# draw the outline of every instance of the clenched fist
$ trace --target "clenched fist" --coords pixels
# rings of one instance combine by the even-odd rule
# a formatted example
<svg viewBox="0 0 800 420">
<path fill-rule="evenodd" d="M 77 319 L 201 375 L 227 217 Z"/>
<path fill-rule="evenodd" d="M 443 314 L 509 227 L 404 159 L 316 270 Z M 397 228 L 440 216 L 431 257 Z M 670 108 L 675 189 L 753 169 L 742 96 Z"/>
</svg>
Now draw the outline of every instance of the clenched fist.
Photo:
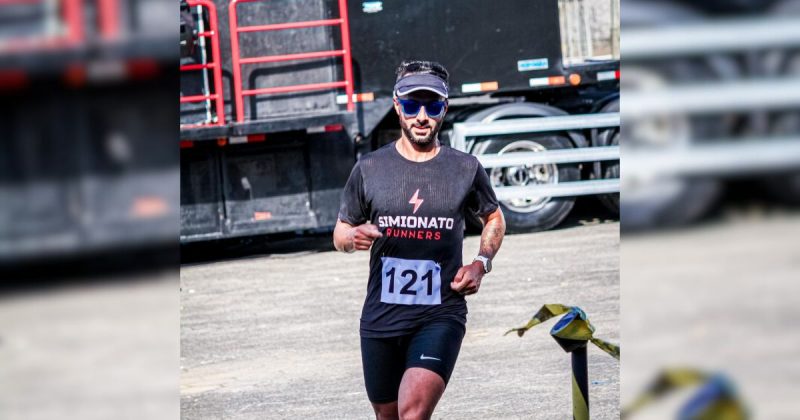
<svg viewBox="0 0 800 420">
<path fill-rule="evenodd" d="M 373 242 L 382 236 L 382 234 L 376 226 L 372 224 L 362 224 L 351 229 L 349 234 L 353 244 L 354 244 L 355 250 L 369 250 Z"/>
<path fill-rule="evenodd" d="M 480 262 L 476 261 L 472 263 L 461 267 L 458 271 L 450 285 L 452 290 L 463 295 L 469 295 L 477 293 L 480 287 L 481 281 L 485 273 L 483 266 Z"/>
</svg>

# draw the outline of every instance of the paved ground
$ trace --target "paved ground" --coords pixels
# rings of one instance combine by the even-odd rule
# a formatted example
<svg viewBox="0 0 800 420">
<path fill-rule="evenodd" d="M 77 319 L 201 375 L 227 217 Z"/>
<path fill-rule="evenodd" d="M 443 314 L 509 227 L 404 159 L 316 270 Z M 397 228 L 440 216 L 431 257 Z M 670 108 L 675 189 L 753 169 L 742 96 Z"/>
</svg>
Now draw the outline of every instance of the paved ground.
<svg viewBox="0 0 800 420">
<path fill-rule="evenodd" d="M 181 271 L 181 412 L 184 419 L 250 418 L 295 418 L 366 419 L 373 417 L 363 386 L 358 339 L 358 321 L 366 286 L 368 253 L 344 254 L 332 252 L 329 237 L 275 248 L 270 253 L 229 260 L 185 264 Z M 449 419 L 499 419 L 508 418 L 571 419 L 570 359 L 547 334 L 554 321 L 521 337 L 502 335 L 508 328 L 523 325 L 543 303 L 577 304 L 586 310 L 600 337 L 619 343 L 619 223 L 608 223 L 580 224 L 549 232 L 508 236 L 495 262 L 495 271 L 486 279 L 480 293 L 470 298 L 468 330 L 452 381 L 433 417 Z M 588 350 L 592 419 L 618 419 L 619 363 L 593 346 Z M 478 248 L 478 236 L 465 239 L 465 258 L 471 258 Z"/>
<path fill-rule="evenodd" d="M 176 373 L 178 357 L 177 270 L 173 269 L 159 272 L 123 276 L 107 274 L 91 281 L 73 279 L 45 287 L 31 287 L 0 295 L 0 418 L 7 420 L 28 420 L 175 419 L 179 416 L 178 393 L 179 379 Z M 35 279 L 30 284 L 54 282 L 50 280 Z"/>
<path fill-rule="evenodd" d="M 800 251 L 797 234 L 800 230 L 800 216 L 796 213 L 770 216 L 742 217 L 735 220 L 715 220 L 702 226 L 655 234 L 625 236 L 621 250 L 624 317 L 622 322 L 625 350 L 623 369 L 622 403 L 627 405 L 660 370 L 666 367 L 692 367 L 725 374 L 733 381 L 756 419 L 796 419 L 800 404 L 797 398 L 800 387 L 800 331 L 797 327 L 797 318 L 800 314 L 797 304 L 800 293 Z M 630 420 L 675 418 L 675 413 L 694 391 L 688 389 L 650 407 Z"/>
</svg>

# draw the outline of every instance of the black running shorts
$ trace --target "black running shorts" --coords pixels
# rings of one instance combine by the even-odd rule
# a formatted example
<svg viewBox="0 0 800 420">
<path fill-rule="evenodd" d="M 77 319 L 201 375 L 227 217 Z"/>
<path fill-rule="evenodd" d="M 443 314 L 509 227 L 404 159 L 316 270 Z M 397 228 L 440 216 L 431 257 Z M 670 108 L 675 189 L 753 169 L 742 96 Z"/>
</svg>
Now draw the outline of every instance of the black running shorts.
<svg viewBox="0 0 800 420">
<path fill-rule="evenodd" d="M 366 388 L 369 400 L 374 403 L 386 403 L 397 401 L 401 380 L 406 368 L 417 367 L 427 369 L 438 374 L 447 384 L 453 371 L 465 332 L 465 326 L 458 321 L 449 319 L 441 319 L 424 324 L 412 333 L 403 336 L 380 338 L 361 338 L 362 361 Z"/>
</svg>

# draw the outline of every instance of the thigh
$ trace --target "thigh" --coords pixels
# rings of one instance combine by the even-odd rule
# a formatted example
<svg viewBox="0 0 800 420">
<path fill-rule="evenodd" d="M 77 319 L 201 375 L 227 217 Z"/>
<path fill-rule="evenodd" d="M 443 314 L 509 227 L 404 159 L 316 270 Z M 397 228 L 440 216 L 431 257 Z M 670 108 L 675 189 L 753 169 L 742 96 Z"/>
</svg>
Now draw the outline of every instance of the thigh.
<svg viewBox="0 0 800 420">
<path fill-rule="evenodd" d="M 400 386 L 398 404 L 398 411 L 400 419 L 430 419 L 438 402 L 445 390 L 445 382 L 439 374 L 425 368 L 411 367 L 406 370 Z"/>
<path fill-rule="evenodd" d="M 422 327 L 411 337 L 406 354 L 406 368 L 420 368 L 429 370 L 440 376 L 446 386 L 455 366 L 465 332 L 465 326 L 458 321 L 446 319 L 427 323 Z"/>
<path fill-rule="evenodd" d="M 400 338 L 365 338 L 361 337 L 362 363 L 366 388 L 369 399 L 373 404 L 383 404 L 397 401 L 400 384 L 405 368 L 406 343 Z"/>
</svg>

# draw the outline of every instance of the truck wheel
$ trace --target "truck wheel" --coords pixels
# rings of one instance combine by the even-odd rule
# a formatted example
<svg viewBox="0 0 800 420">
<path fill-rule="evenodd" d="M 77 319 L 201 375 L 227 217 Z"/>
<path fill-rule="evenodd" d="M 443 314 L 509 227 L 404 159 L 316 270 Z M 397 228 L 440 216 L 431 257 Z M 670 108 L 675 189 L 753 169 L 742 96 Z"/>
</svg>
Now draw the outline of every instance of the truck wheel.
<svg viewBox="0 0 800 420">
<path fill-rule="evenodd" d="M 763 184 L 765 192 L 771 197 L 783 203 L 794 206 L 800 206 L 800 173 L 796 170 L 767 176 L 759 181 Z M 796 136 L 800 131 L 800 115 L 788 112 L 775 116 L 771 123 L 769 136 Z M 765 146 L 770 142 L 764 142 Z"/>
<path fill-rule="evenodd" d="M 549 197 L 534 196 L 525 198 L 515 199 L 500 202 L 505 218 L 508 230 L 512 232 L 526 232 L 548 230 L 562 222 L 574 205 L 575 197 Z M 488 168 L 487 172 L 494 187 L 535 185 L 540 184 L 555 184 L 561 182 L 575 181 L 580 179 L 580 171 L 577 164 L 543 164 L 539 165 L 526 165 L 504 168 Z M 542 136 L 520 135 L 489 139 L 476 144 L 472 151 L 473 154 L 499 154 L 523 152 L 536 152 L 573 147 L 569 138 L 563 135 L 551 134 Z"/>
<path fill-rule="evenodd" d="M 620 196 L 619 192 L 614 194 L 606 194 L 598 196 L 599 201 L 609 210 L 618 215 L 620 207 Z M 620 164 L 618 160 L 614 162 L 610 163 L 605 162 L 601 164 L 602 175 L 603 179 L 611 179 L 620 177 Z M 613 135 L 610 145 L 615 146 L 619 145 L 619 131 L 617 130 Z"/>
<path fill-rule="evenodd" d="M 771 197 L 792 206 L 800 206 L 800 171 L 791 173 L 784 173 L 773 176 L 767 176 L 761 181 L 767 194 Z M 767 69 L 766 74 L 758 74 L 759 77 L 777 78 L 800 74 L 800 53 L 796 50 L 780 49 L 770 52 L 769 62 L 773 63 L 772 67 Z M 769 136 L 796 136 L 800 131 L 800 115 L 795 111 L 774 113 L 769 116 L 770 120 L 767 128 Z M 784 0 L 775 4 L 770 11 L 770 15 L 788 17 L 800 17 L 800 3 L 795 0 Z"/>
<path fill-rule="evenodd" d="M 684 225 L 700 219 L 717 202 L 722 186 L 718 179 L 710 178 L 695 178 L 655 176 L 627 172 L 621 180 L 621 190 L 625 198 L 620 205 L 621 229 L 630 231 Z M 624 122 L 621 128 L 624 138 L 626 151 L 648 151 L 652 153 L 678 147 L 691 147 L 695 139 L 719 138 L 729 132 L 728 120 L 724 118 L 677 114 L 653 116 L 639 121 Z M 649 88 L 662 88 L 673 83 L 665 74 L 672 75 L 669 68 L 659 69 L 639 67 L 633 66 L 627 68 L 622 88 L 645 93 Z M 625 165 L 624 151 L 621 165 Z"/>
<path fill-rule="evenodd" d="M 596 137 L 593 130 L 593 146 L 618 146 L 620 134 L 619 126 L 598 131 Z M 606 179 L 620 178 L 620 160 L 616 161 L 604 161 L 599 164 L 599 174 L 601 178 Z M 619 193 L 613 194 L 597 195 L 598 200 L 609 210 L 618 215 L 619 213 Z M 601 108 L 598 112 L 619 112 L 619 98 L 613 100 Z"/>
</svg>

